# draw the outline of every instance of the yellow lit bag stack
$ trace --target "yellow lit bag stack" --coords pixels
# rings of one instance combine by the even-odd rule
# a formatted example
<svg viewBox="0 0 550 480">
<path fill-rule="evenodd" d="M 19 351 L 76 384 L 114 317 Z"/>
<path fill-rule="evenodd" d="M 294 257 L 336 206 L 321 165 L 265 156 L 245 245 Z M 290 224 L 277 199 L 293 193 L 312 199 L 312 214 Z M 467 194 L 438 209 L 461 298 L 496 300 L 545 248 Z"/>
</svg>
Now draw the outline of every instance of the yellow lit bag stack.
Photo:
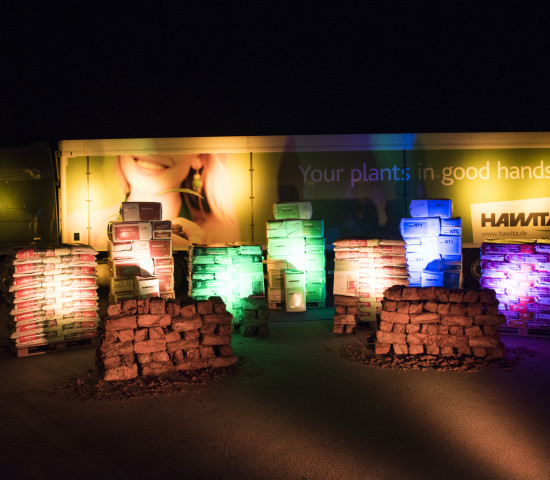
<svg viewBox="0 0 550 480">
<path fill-rule="evenodd" d="M 174 298 L 174 262 L 172 254 L 172 225 L 170 220 L 162 220 L 162 204 L 158 202 L 122 202 L 120 210 L 122 221 L 109 222 L 108 230 L 109 299 L 112 304 L 127 299 L 135 299 L 155 297 Z"/>
</svg>

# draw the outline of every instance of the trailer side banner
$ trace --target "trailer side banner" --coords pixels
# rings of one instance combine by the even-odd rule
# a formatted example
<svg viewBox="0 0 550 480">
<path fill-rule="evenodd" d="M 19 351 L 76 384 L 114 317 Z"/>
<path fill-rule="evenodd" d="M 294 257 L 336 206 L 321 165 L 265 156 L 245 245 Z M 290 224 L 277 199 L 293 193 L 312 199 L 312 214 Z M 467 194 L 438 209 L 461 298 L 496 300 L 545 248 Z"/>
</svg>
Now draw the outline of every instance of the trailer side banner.
<svg viewBox="0 0 550 480">
<path fill-rule="evenodd" d="M 219 139 L 166 139 L 65 142 L 61 143 L 61 176 L 62 238 L 64 242 L 89 243 L 99 250 L 107 250 L 107 224 L 119 219 L 120 203 L 126 201 L 157 201 L 162 203 L 163 217 L 174 224 L 174 249 L 185 248 L 189 241 L 266 243 L 266 222 L 274 219 L 273 204 L 283 202 L 312 202 L 312 219 L 323 220 L 327 247 L 340 238 L 379 237 L 398 238 L 400 218 L 410 216 L 409 203 L 414 198 L 443 198 L 452 200 L 452 217 L 462 217 L 463 244 L 479 244 L 491 237 L 519 239 L 548 237 L 550 228 L 550 152 L 546 135 L 527 145 L 514 137 L 466 138 L 442 134 L 438 137 L 406 136 L 324 136 L 306 139 L 285 137 L 276 141 L 271 138 Z M 192 189 L 202 196 L 189 194 Z M 501 138 L 513 138 L 507 143 Z"/>
</svg>

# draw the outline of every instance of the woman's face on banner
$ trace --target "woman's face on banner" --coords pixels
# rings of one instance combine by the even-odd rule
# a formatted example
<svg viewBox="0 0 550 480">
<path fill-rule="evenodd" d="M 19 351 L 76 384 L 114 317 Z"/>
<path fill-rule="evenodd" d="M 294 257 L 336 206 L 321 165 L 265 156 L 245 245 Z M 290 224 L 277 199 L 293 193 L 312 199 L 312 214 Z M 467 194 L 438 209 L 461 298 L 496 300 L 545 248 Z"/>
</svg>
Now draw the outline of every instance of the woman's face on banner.
<svg viewBox="0 0 550 480">
<path fill-rule="evenodd" d="M 130 187 L 130 190 L 146 190 L 152 193 L 157 193 L 166 189 L 180 187 L 181 183 L 189 174 L 191 163 L 195 156 L 194 154 L 174 155 L 120 155 L 120 167 L 123 174 Z"/>
</svg>

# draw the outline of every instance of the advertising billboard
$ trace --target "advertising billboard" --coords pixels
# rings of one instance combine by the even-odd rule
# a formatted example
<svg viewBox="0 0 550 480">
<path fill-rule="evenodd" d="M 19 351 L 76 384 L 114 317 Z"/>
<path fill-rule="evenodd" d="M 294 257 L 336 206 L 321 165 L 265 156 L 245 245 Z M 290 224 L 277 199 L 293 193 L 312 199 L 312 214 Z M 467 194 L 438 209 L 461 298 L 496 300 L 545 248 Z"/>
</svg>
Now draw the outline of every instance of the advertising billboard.
<svg viewBox="0 0 550 480">
<path fill-rule="evenodd" d="M 123 148 L 109 148 L 109 154 L 98 154 L 102 148 L 91 148 L 87 155 L 69 154 L 64 164 L 63 241 L 89 243 L 99 250 L 107 249 L 107 222 L 119 219 L 120 203 L 126 201 L 162 201 L 164 219 L 171 220 L 174 226 L 174 249 L 184 248 L 190 243 L 242 243 L 266 244 L 266 222 L 274 219 L 273 204 L 283 202 L 311 202 L 314 219 L 324 220 L 326 247 L 339 238 L 400 238 L 399 225 L 401 218 L 410 216 L 409 205 L 412 199 L 427 198 L 452 199 L 453 217 L 461 217 L 463 245 L 478 244 L 494 236 L 513 238 L 521 227 L 527 236 L 546 237 L 550 218 L 548 190 L 550 175 L 550 148 L 454 148 L 448 139 L 445 149 L 423 145 L 420 137 L 397 145 L 356 147 L 344 137 L 337 143 L 330 143 L 322 136 L 315 148 L 279 143 L 277 148 L 257 148 L 252 144 L 255 137 L 246 137 L 247 146 L 223 149 L 223 144 L 213 148 L 132 148 L 132 141 L 126 141 Z M 203 198 L 177 189 L 195 190 Z"/>
</svg>

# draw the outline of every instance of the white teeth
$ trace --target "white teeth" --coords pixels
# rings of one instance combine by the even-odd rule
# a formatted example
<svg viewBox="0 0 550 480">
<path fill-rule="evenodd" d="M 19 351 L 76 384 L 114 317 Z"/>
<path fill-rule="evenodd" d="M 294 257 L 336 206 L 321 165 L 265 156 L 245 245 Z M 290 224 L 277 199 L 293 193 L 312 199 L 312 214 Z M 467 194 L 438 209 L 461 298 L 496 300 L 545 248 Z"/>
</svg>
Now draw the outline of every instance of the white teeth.
<svg viewBox="0 0 550 480">
<path fill-rule="evenodd" d="M 139 167 L 147 169 L 156 170 L 161 170 L 167 168 L 162 165 L 153 162 L 145 161 L 147 160 L 136 159 L 136 163 Z"/>
</svg>

